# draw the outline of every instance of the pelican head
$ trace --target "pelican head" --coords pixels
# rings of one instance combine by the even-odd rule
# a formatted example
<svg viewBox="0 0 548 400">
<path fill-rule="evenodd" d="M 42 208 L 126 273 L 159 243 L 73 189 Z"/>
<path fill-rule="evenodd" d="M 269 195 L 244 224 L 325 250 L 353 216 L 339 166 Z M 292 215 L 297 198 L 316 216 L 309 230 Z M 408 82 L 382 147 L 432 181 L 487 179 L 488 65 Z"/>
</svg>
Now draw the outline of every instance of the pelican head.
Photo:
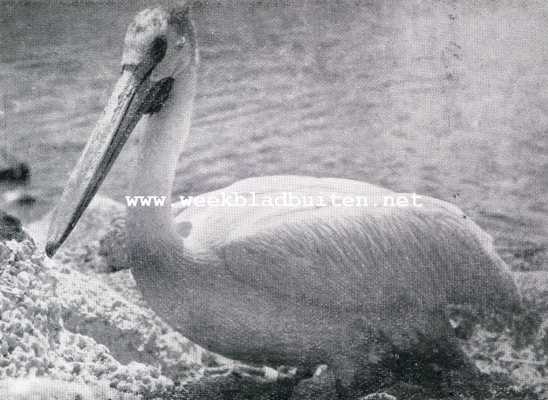
<svg viewBox="0 0 548 400">
<path fill-rule="evenodd" d="M 46 253 L 51 257 L 68 237 L 102 183 L 131 133 L 144 114 L 162 114 L 172 96 L 172 88 L 179 78 L 197 65 L 198 59 L 193 25 L 189 17 L 189 6 L 185 4 L 167 10 L 162 8 L 146 9 L 137 14 L 127 31 L 124 42 L 121 75 L 114 88 L 111 96 L 66 186 L 62 196 L 55 210 L 48 234 Z"/>
<path fill-rule="evenodd" d="M 124 49 L 122 59 L 122 68 L 132 70 L 135 74 L 146 78 L 150 72 L 152 80 L 159 80 L 165 78 L 176 78 L 185 68 L 189 62 L 197 62 L 193 58 L 197 57 L 193 25 L 189 17 L 189 6 L 180 6 L 168 10 L 161 8 L 146 9 L 138 13 L 128 28 L 124 42 Z"/>
</svg>

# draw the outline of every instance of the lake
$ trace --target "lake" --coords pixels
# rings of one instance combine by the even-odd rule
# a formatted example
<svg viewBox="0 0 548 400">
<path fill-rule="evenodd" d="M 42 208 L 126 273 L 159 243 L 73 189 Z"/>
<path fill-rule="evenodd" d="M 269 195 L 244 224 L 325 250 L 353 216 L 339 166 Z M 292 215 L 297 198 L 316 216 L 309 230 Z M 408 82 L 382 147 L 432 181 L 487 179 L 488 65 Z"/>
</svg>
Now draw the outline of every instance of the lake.
<svg viewBox="0 0 548 400">
<path fill-rule="evenodd" d="M 500 253 L 517 268 L 548 270 L 548 3 L 512 1 L 294 1 L 197 1 L 193 9 L 201 50 L 200 78 L 191 137 L 180 160 L 174 195 L 192 195 L 219 188 L 246 177 L 273 174 L 298 174 L 352 178 L 403 191 L 431 195 L 457 204 L 495 238 Z M 31 165 L 33 176 L 28 190 L 39 199 L 32 210 L 13 210 L 26 221 L 38 217 L 54 206 L 119 73 L 122 40 L 127 24 L 145 2 L 66 3 L 3 1 L 0 6 L 0 137 L 6 146 Z M 101 191 L 122 201 L 133 161 L 134 137 L 126 147 Z"/>
</svg>

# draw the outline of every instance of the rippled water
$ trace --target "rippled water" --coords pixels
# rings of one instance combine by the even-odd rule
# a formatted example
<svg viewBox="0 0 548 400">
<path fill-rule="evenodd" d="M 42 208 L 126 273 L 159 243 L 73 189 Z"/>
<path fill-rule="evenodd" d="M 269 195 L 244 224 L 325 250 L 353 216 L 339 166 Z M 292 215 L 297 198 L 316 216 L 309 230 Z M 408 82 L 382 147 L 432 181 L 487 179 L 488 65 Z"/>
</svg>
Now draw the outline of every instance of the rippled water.
<svg viewBox="0 0 548 400">
<path fill-rule="evenodd" d="M 201 2 L 194 11 L 202 54 L 199 88 L 192 136 L 181 159 L 175 193 L 195 194 L 218 188 L 248 176 L 272 174 L 301 174 L 344 177 L 367 181 L 401 191 L 414 191 L 448 200 L 460 206 L 496 237 L 499 248 L 507 257 L 516 256 L 548 268 L 548 79 L 548 4 L 531 2 L 383 1 L 302 1 L 286 2 Z M 0 42 L 1 138 L 34 168 L 31 189 L 40 199 L 33 216 L 48 209 L 56 201 L 118 74 L 122 38 L 127 24 L 142 4 L 29 4 L 9 1 L 0 3 Z M 105 192 L 119 200 L 124 194 L 132 153 L 129 145 L 103 187 Z"/>
</svg>

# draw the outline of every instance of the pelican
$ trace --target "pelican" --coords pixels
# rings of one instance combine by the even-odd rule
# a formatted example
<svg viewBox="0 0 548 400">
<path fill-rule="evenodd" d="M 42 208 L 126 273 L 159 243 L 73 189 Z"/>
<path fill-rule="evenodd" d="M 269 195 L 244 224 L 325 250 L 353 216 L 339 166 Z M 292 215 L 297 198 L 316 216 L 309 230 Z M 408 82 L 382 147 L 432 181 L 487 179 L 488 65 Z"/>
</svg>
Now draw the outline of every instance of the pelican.
<svg viewBox="0 0 548 400">
<path fill-rule="evenodd" d="M 521 299 L 507 266 L 495 252 L 491 238 L 454 205 L 421 195 L 418 202 L 411 205 L 414 195 L 397 193 L 371 184 L 344 179 L 291 176 L 252 177 L 198 197 L 174 216 L 170 200 L 176 165 L 190 131 L 199 60 L 195 31 L 187 4 L 169 8 L 153 8 L 140 11 L 129 26 L 124 42 L 121 76 L 69 180 L 53 215 L 45 251 L 51 257 L 67 238 L 102 183 L 132 131 L 139 128 L 143 136 L 139 144 L 135 175 L 129 194 L 167 196 L 165 204 L 152 207 L 127 207 L 127 245 L 132 273 L 143 296 L 154 311 L 186 337 L 216 353 L 254 365 L 291 365 L 313 374 L 317 366 L 328 366 L 340 398 L 356 398 L 372 380 L 381 358 L 430 346 L 433 353 L 446 351 L 454 336 L 445 311 L 452 304 L 472 307 L 482 313 L 511 313 L 520 308 Z M 322 198 L 326 202 L 289 207 L 213 206 L 213 200 L 235 193 L 255 202 L 287 193 Z M 364 196 L 374 205 L 345 207 L 327 200 L 337 198 Z M 410 206 L 394 207 L 383 203 L 384 199 L 399 196 Z"/>
</svg>

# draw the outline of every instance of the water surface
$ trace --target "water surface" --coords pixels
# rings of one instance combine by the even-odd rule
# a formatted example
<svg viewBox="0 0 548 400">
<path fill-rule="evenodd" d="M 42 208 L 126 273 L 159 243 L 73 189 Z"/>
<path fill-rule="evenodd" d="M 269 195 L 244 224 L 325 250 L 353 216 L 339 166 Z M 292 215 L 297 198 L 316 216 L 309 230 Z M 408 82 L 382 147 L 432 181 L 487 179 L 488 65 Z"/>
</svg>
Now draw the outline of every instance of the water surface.
<svg viewBox="0 0 548 400">
<path fill-rule="evenodd" d="M 202 59 L 192 136 L 180 161 L 174 194 L 195 194 L 222 187 L 244 177 L 271 174 L 299 174 L 353 178 L 399 190 L 433 196 L 456 203 L 496 238 L 501 253 L 531 262 L 536 269 L 547 265 L 548 222 L 548 5 L 542 2 L 440 1 L 302 1 L 286 2 L 202 2 L 194 7 Z M 51 3 L 0 2 L 0 135 L 8 147 L 30 162 L 34 174 L 30 189 L 40 200 L 29 218 L 43 213 L 55 203 L 120 70 L 119 63 L 123 33 L 132 16 L 144 3 Z M 131 142 L 103 186 L 104 193 L 123 200 L 133 159 Z"/>
</svg>

